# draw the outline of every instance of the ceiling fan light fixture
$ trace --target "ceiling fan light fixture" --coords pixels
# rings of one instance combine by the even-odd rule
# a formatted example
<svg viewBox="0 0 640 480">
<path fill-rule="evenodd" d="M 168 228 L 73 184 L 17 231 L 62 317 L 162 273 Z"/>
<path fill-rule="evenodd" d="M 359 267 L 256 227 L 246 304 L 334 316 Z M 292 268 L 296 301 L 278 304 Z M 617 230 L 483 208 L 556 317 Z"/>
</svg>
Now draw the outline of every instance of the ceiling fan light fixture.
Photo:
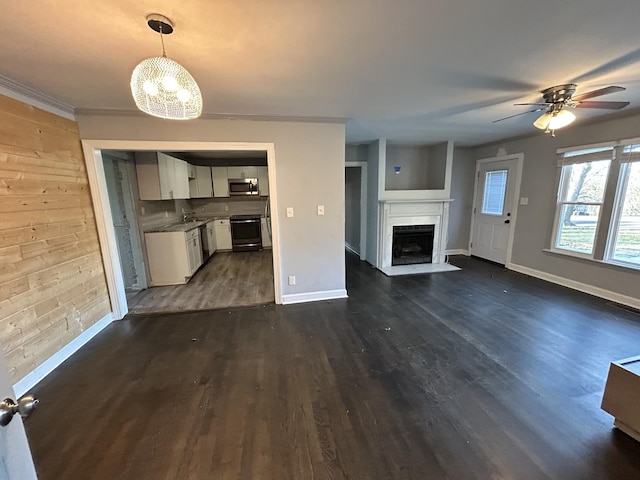
<svg viewBox="0 0 640 480">
<path fill-rule="evenodd" d="M 553 112 L 546 112 L 537 119 L 533 124 L 537 128 L 543 130 L 555 130 L 567 126 L 575 121 L 576 117 L 573 113 L 565 109 Z"/>
<path fill-rule="evenodd" d="M 195 79 L 182 65 L 166 57 L 162 35 L 173 33 L 173 27 L 169 19 L 159 14 L 152 14 L 147 17 L 149 27 L 160 33 L 164 56 L 147 58 L 138 64 L 133 71 L 130 84 L 133 98 L 138 109 L 150 115 L 166 119 L 185 120 L 197 118 L 202 114 L 202 95 Z"/>
</svg>

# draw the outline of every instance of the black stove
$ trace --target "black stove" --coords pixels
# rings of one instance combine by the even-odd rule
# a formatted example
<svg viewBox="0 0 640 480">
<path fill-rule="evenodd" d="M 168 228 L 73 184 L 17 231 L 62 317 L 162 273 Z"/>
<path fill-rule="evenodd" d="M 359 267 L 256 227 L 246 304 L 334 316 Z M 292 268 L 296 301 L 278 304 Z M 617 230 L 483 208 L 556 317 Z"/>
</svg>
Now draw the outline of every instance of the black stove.
<svg viewBox="0 0 640 480">
<path fill-rule="evenodd" d="M 232 248 L 234 252 L 262 250 L 261 217 L 259 214 L 246 214 L 244 215 L 231 215 L 230 220 L 232 239 Z"/>
<path fill-rule="evenodd" d="M 237 220 L 251 220 L 256 219 L 260 220 L 261 216 L 260 214 L 245 214 L 241 215 L 234 215 L 230 216 L 230 221 Z"/>
</svg>

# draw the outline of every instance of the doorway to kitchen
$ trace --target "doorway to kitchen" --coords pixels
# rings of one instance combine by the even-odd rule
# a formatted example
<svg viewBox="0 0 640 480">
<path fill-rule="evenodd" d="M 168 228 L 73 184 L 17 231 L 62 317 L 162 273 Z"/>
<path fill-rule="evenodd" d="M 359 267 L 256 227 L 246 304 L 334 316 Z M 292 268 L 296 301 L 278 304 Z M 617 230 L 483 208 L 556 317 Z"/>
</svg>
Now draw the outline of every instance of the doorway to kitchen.
<svg viewBox="0 0 640 480">
<path fill-rule="evenodd" d="M 366 256 L 366 227 L 367 187 L 367 166 L 366 162 L 345 162 L 345 248 L 359 256 L 361 260 L 365 260 Z"/>
<path fill-rule="evenodd" d="M 83 144 L 92 196 L 94 204 L 100 242 L 114 318 L 122 318 L 129 310 L 126 295 L 124 276 L 121 268 L 116 236 L 106 183 L 105 170 L 102 154 L 103 150 L 191 152 L 216 151 L 259 151 L 266 152 L 269 182 L 271 186 L 271 191 L 267 201 L 271 212 L 271 240 L 274 250 L 266 252 L 243 252 L 243 256 L 253 253 L 261 254 L 260 258 L 254 260 L 260 265 L 271 264 L 269 283 L 276 303 L 281 303 L 281 268 L 278 250 L 278 232 L 276 176 L 275 150 L 272 143 L 196 142 L 169 142 L 94 140 L 84 140 Z M 224 252 L 219 257 L 219 263 L 216 278 L 224 278 L 223 272 L 234 272 L 234 259 L 230 257 L 227 262 L 222 261 L 234 253 Z M 206 296 L 206 292 L 201 291 L 190 294 Z M 193 276 L 200 274 L 206 275 L 204 267 Z M 211 269 L 216 270 L 214 262 L 208 262 L 212 265 Z M 167 287 L 174 290 L 182 285 Z M 244 257 L 248 264 L 248 257 Z"/>
</svg>

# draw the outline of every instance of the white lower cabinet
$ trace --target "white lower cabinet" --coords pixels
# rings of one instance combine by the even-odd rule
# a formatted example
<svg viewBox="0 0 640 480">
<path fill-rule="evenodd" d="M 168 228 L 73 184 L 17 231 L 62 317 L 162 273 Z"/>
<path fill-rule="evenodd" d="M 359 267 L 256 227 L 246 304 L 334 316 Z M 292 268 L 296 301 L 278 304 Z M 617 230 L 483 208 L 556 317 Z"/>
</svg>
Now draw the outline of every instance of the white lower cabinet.
<svg viewBox="0 0 640 480">
<path fill-rule="evenodd" d="M 150 276 L 150 286 L 186 284 L 202 264 L 202 250 L 199 229 L 195 228 L 186 232 L 181 231 L 175 232 L 151 232 L 145 233 L 145 239 Z"/>
<path fill-rule="evenodd" d="M 215 235 L 217 247 L 218 250 L 232 250 L 232 243 L 230 221 L 229 219 L 219 219 L 214 221 Z"/>
</svg>

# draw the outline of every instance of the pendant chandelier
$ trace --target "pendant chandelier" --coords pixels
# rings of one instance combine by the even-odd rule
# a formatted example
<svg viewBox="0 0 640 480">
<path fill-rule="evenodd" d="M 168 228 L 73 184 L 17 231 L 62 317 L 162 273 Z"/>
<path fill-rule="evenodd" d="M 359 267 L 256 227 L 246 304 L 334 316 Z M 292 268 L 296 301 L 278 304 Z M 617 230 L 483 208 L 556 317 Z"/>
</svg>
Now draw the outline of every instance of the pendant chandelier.
<svg viewBox="0 0 640 480">
<path fill-rule="evenodd" d="M 173 25 L 168 18 L 158 14 L 149 14 L 146 19 L 150 28 L 160 33 L 162 48 L 162 56 L 148 58 L 139 63 L 133 71 L 130 82 L 132 95 L 138 109 L 150 115 L 167 119 L 185 120 L 197 118 L 202 114 L 202 97 L 199 87 L 190 73 L 178 63 L 166 57 L 163 36 L 173 33 Z"/>
</svg>

